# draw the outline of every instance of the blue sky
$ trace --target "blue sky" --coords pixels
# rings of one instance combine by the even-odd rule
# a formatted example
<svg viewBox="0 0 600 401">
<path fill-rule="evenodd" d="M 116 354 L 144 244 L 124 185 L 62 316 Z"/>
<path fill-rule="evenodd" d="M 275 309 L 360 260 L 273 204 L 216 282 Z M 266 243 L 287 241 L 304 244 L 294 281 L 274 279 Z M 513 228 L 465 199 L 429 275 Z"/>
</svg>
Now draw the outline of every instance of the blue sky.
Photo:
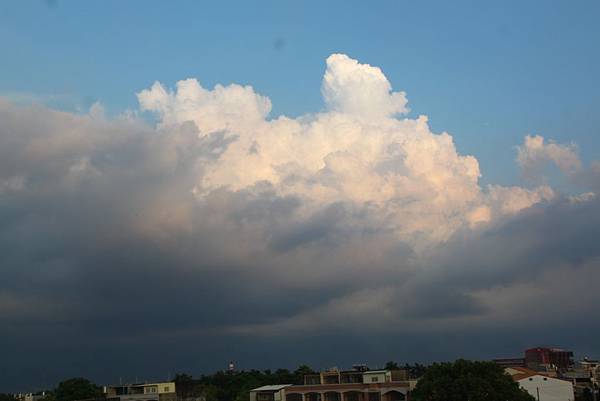
<svg viewBox="0 0 600 401">
<path fill-rule="evenodd" d="M 412 116 L 427 114 L 434 130 L 451 132 L 461 153 L 475 154 L 482 166 L 483 181 L 506 184 L 519 181 L 514 165 L 515 148 L 526 134 L 537 133 L 561 143 L 575 141 L 580 147 L 584 161 L 594 156 L 598 143 L 600 80 L 598 74 L 600 29 L 597 22 L 600 5 L 593 1 L 468 2 L 398 1 L 369 2 L 349 1 L 180 2 L 140 1 L 84 2 L 59 0 L 55 1 L 12 1 L 0 3 L 0 47 L 4 55 L 0 77 L 0 92 L 14 96 L 34 95 L 56 107 L 85 109 L 98 100 L 113 114 L 138 105 L 134 94 L 157 80 L 171 86 L 178 80 L 194 76 L 206 87 L 234 82 L 253 85 L 257 91 L 270 97 L 274 105 L 271 116 L 282 114 L 294 116 L 324 108 L 319 89 L 326 56 L 335 52 L 346 53 L 362 62 L 381 67 L 395 89 L 407 91 Z"/>
</svg>

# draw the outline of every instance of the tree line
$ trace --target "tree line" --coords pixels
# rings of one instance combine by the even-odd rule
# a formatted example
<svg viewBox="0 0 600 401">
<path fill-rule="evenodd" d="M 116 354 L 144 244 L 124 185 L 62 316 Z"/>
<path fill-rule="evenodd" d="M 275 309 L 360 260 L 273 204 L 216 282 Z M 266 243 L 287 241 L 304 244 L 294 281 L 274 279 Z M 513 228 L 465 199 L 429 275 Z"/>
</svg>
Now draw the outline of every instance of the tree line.
<svg viewBox="0 0 600 401">
<path fill-rule="evenodd" d="M 411 379 L 420 378 L 409 399 L 415 401 L 534 401 L 533 397 L 519 387 L 499 366 L 492 362 L 469 361 L 460 359 L 454 362 L 436 363 L 427 367 L 419 364 L 402 366 L 392 361 L 385 365 L 385 369 L 405 369 Z M 202 375 L 197 378 L 185 373 L 177 373 L 174 378 L 178 401 L 249 401 L 249 391 L 255 388 L 271 384 L 303 384 L 305 375 L 319 373 L 306 365 L 302 365 L 292 371 L 285 369 L 269 370 L 221 371 L 208 375 Z M 55 389 L 48 391 L 43 401 L 71 401 L 95 399 L 100 400 L 103 396 L 101 388 L 85 378 L 73 378 L 61 382 Z M 16 401 L 12 395 L 0 394 L 0 401 Z"/>
</svg>

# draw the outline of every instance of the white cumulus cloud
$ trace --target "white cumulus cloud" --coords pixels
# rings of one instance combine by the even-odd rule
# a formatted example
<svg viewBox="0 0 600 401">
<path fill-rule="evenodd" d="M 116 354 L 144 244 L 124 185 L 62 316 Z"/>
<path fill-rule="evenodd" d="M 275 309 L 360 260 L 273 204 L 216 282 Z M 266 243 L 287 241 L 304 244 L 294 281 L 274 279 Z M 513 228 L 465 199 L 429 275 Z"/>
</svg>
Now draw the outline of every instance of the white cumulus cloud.
<svg viewBox="0 0 600 401">
<path fill-rule="evenodd" d="M 540 173 L 541 169 L 551 163 L 556 165 L 563 173 L 570 174 L 578 172 L 581 168 L 582 164 L 579 158 L 576 145 L 572 144 L 559 144 L 552 142 L 546 142 L 544 137 L 539 135 L 532 136 L 528 135 L 524 137 L 524 144 L 518 147 L 517 162 L 524 171 L 526 175 L 533 176 Z"/>
<path fill-rule="evenodd" d="M 458 153 L 451 135 L 447 133 L 436 134 L 431 131 L 426 116 L 398 119 L 396 115 L 407 111 L 405 93 L 393 91 L 390 83 L 379 68 L 363 64 L 343 54 L 333 54 L 327 60 L 322 89 L 327 111 L 294 119 L 282 117 L 272 120 L 266 119 L 272 102 L 248 86 L 230 85 L 225 87 L 217 85 L 213 90 L 203 89 L 196 79 L 180 81 L 172 93 L 158 83 L 138 94 L 142 109 L 156 112 L 162 128 L 192 121 L 197 126 L 200 137 L 225 136 L 224 145 L 216 150 L 220 154 L 206 163 L 194 189 L 200 198 L 219 188 L 238 191 L 267 183 L 281 196 L 296 196 L 303 200 L 303 211 L 306 216 L 335 202 L 343 202 L 359 207 L 367 207 L 372 219 L 401 238 L 412 242 L 444 240 L 461 227 L 490 220 L 491 216 L 517 212 L 549 197 L 546 189 L 498 188 L 483 192 L 478 183 L 480 176 L 479 164 L 475 157 Z"/>
<path fill-rule="evenodd" d="M 400 113 L 408 112 L 405 92 L 392 92 L 391 85 L 380 68 L 365 64 L 361 64 L 344 54 L 333 54 L 327 58 L 327 66 L 322 85 L 322 93 L 329 110 L 341 112 L 372 119 L 372 118 L 387 117 Z"/>
<path fill-rule="evenodd" d="M 246 129 L 254 124 L 261 122 L 271 110 L 271 103 L 269 99 L 255 93 L 252 87 L 233 84 L 226 86 L 218 85 L 212 90 L 204 89 L 196 79 L 178 81 L 175 93 L 166 90 L 158 81 L 149 89 L 141 91 L 137 96 L 142 110 L 152 110 L 160 116 L 162 124 L 166 126 L 186 121 L 193 121 L 202 133 L 207 133 L 220 130 L 231 130 Z"/>
</svg>

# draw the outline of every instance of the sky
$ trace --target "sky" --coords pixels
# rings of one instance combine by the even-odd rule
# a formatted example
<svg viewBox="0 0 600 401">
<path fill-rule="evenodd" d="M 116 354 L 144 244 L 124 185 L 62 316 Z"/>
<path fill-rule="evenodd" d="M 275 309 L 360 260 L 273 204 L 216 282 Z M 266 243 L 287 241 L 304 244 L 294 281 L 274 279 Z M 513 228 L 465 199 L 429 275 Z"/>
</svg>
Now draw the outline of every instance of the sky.
<svg viewBox="0 0 600 401">
<path fill-rule="evenodd" d="M 30 0 L 0 2 L 0 352 L 0 391 L 34 391 L 50 387 L 68 376 L 86 376 L 100 384 L 139 379 L 158 380 L 180 371 L 195 375 L 225 368 L 231 359 L 240 368 L 293 368 L 303 363 L 318 368 L 366 363 L 379 367 L 391 359 L 404 363 L 519 356 L 525 348 L 542 345 L 570 348 L 579 356 L 600 357 L 597 283 L 600 278 L 600 164 L 599 113 L 600 5 L 594 1 L 467 2 L 349 1 L 179 2 Z"/>
</svg>

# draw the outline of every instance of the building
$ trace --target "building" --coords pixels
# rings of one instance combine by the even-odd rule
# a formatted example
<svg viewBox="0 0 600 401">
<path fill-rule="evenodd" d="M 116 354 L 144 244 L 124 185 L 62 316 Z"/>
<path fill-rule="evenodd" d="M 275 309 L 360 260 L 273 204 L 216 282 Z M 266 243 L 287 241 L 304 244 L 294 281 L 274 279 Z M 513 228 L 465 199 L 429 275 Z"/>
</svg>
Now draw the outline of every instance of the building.
<svg viewBox="0 0 600 401">
<path fill-rule="evenodd" d="M 551 348 L 538 347 L 525 350 L 525 360 L 527 368 L 538 371 L 550 368 L 562 371 L 563 370 L 567 370 L 573 366 L 573 353 L 574 352 L 556 348 Z"/>
<path fill-rule="evenodd" d="M 596 360 L 589 359 L 586 357 L 577 363 L 579 369 L 589 372 L 591 379 L 595 386 L 598 386 L 600 383 L 600 361 Z"/>
<path fill-rule="evenodd" d="M 416 382 L 408 380 L 408 373 L 403 370 L 372 370 L 355 368 L 351 370 L 341 371 L 333 369 L 316 374 L 304 376 L 304 385 L 288 385 L 265 386 L 250 390 L 250 401 L 399 401 L 408 399 L 409 391 L 413 389 Z"/>
<path fill-rule="evenodd" d="M 573 385 L 570 381 L 547 376 L 526 368 L 515 367 L 505 369 L 506 373 L 510 374 L 514 381 L 518 383 L 520 387 L 524 389 L 537 400 L 550 401 L 574 401 L 575 398 Z"/>
<path fill-rule="evenodd" d="M 592 377 L 590 372 L 582 369 L 572 369 L 561 374 L 561 378 L 571 381 L 575 386 L 584 387 L 592 387 Z"/>
<path fill-rule="evenodd" d="M 591 359 L 584 357 L 585 358 L 577 363 L 583 368 L 589 371 L 594 371 L 600 368 L 600 361 Z"/>
<path fill-rule="evenodd" d="M 587 391 L 592 392 L 592 394 L 598 395 L 599 382 L 598 381 L 600 374 L 600 362 L 596 360 L 592 360 L 585 357 L 583 360 L 579 361 L 570 369 L 568 371 L 562 372 L 561 377 L 572 382 L 574 386 L 576 395 L 583 396 Z"/>
<path fill-rule="evenodd" d="M 525 358 L 504 358 L 500 359 L 494 359 L 493 361 L 501 367 L 503 368 L 516 367 L 526 367 Z"/>
<path fill-rule="evenodd" d="M 285 393 L 285 389 L 292 386 L 291 384 L 285 384 L 283 385 L 268 385 L 257 388 L 250 391 L 250 401 L 285 401 L 286 397 Z"/>
<path fill-rule="evenodd" d="M 15 398 L 19 401 L 39 401 L 43 399 L 46 395 L 46 393 L 44 392 L 39 392 L 35 393 L 26 393 L 22 394 L 20 393 L 15 395 Z"/>
<path fill-rule="evenodd" d="M 161 382 L 159 383 L 153 383 L 133 384 L 113 386 L 107 386 L 103 389 L 107 401 L 177 401 L 175 382 Z"/>
</svg>

